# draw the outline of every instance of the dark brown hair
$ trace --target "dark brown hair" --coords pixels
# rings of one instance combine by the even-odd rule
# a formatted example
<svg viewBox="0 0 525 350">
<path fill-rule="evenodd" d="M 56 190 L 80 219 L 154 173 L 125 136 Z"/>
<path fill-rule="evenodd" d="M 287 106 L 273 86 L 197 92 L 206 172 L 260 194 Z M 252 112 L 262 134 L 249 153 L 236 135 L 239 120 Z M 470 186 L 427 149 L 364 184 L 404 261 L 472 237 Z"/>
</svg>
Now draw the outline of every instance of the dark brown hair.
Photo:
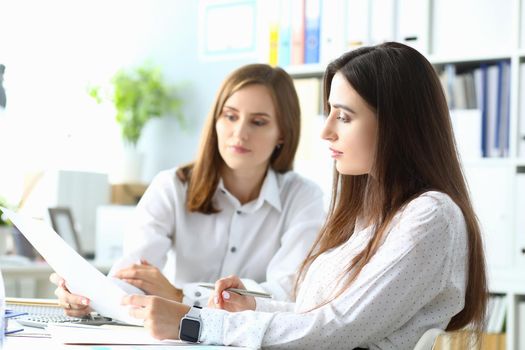
<svg viewBox="0 0 525 350">
<path fill-rule="evenodd" d="M 184 181 L 189 181 L 186 204 L 188 210 L 192 212 L 200 212 L 208 214 L 220 211 L 214 205 L 212 199 L 220 178 L 220 170 L 223 164 L 223 160 L 219 152 L 217 135 L 215 127 L 216 122 L 221 114 L 226 100 L 236 92 L 249 85 L 258 84 L 265 86 L 269 92 L 275 107 L 277 123 L 284 143 L 272 153 L 270 160 L 270 166 L 277 172 L 282 173 L 292 170 L 294 157 L 297 149 L 300 133 L 300 110 L 298 97 L 292 79 L 283 69 L 263 64 L 250 64 L 237 69 L 228 76 L 222 84 L 217 94 L 215 101 L 206 121 L 202 134 L 197 158 L 194 162 L 179 169 L 177 176 Z"/>
<path fill-rule="evenodd" d="M 446 330 L 457 330 L 469 324 L 481 332 L 488 294 L 482 241 L 477 218 L 474 212 L 457 154 L 450 118 L 444 94 L 438 77 L 432 65 L 416 49 L 397 43 L 385 43 L 377 46 L 366 47 L 345 53 L 327 67 L 324 78 L 324 110 L 329 113 L 328 99 L 334 74 L 340 73 L 375 112 L 378 120 L 377 147 L 373 168 L 374 178 L 367 175 L 354 176 L 335 173 L 332 200 L 327 220 L 308 256 L 301 267 L 296 284 L 296 291 L 311 263 L 321 254 L 344 243 L 352 235 L 357 217 L 363 215 L 376 225 L 374 235 L 366 247 L 349 263 L 344 286 L 336 297 L 350 285 L 376 252 L 394 215 L 408 202 L 428 190 L 439 191 L 448 195 L 460 208 L 465 218 L 468 235 L 468 273 L 464 309 L 451 319 Z"/>
</svg>

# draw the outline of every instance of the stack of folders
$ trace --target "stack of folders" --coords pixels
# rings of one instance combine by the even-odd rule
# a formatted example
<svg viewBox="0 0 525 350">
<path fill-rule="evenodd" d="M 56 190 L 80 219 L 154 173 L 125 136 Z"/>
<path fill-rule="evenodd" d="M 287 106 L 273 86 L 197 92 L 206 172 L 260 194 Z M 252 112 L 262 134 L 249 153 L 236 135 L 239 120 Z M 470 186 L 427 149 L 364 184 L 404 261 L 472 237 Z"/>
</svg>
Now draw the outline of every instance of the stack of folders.
<svg viewBox="0 0 525 350">
<path fill-rule="evenodd" d="M 5 335 L 11 334 L 23 331 L 23 328 L 19 327 L 19 325 L 14 323 L 10 323 L 9 320 L 10 319 L 27 314 L 23 312 L 18 312 L 10 309 L 6 309 L 3 318 L 4 316 L 4 323 L 5 327 L 4 332 Z"/>
</svg>

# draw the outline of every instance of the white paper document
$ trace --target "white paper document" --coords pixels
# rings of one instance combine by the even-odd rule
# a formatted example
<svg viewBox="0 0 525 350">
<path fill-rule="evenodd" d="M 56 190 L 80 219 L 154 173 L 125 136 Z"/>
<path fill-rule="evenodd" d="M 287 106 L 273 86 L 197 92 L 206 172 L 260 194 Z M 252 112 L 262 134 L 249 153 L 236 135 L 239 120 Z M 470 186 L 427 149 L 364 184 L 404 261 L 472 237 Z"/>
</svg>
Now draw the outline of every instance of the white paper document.
<svg viewBox="0 0 525 350">
<path fill-rule="evenodd" d="M 139 345 L 162 344 L 173 343 L 176 341 L 162 341 L 154 339 L 145 328 L 133 326 L 109 326 L 111 325 L 99 326 L 76 325 L 70 324 L 51 324 L 46 328 L 56 342 L 63 344 L 116 344 Z M 177 343 L 181 343 L 179 340 Z"/>
<path fill-rule="evenodd" d="M 47 327 L 54 341 L 61 344 L 96 345 L 155 345 L 154 349 L 158 350 L 175 348 L 179 349 L 192 348 L 198 347 L 208 349 L 246 349 L 246 348 L 193 344 L 177 340 L 158 340 L 149 335 L 148 331 L 144 327 L 107 325 L 99 326 L 78 325 L 66 324 L 54 324 Z M 136 347 L 131 348 L 135 350 L 140 349 Z M 150 349 L 150 347 L 145 347 L 145 349 Z"/>
<path fill-rule="evenodd" d="M 90 306 L 100 314 L 129 324 L 142 325 L 143 321 L 130 316 L 127 307 L 121 305 L 121 299 L 132 291 L 138 293 L 143 294 L 140 290 L 128 284 L 123 288 L 124 281 L 117 286 L 111 278 L 107 277 L 85 260 L 62 239 L 47 223 L 4 208 L 0 208 L 53 269 L 58 274 L 66 280 L 67 287 L 72 293 L 84 296 L 90 299 Z"/>
</svg>

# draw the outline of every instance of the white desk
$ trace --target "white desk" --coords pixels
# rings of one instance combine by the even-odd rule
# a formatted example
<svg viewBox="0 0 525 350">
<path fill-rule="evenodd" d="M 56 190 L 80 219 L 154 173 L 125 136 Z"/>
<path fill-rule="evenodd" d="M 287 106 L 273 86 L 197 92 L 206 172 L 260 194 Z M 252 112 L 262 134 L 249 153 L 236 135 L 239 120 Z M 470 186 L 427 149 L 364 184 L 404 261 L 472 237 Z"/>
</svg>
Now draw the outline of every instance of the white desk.
<svg viewBox="0 0 525 350">
<path fill-rule="evenodd" d="M 47 350 L 51 350 L 64 349 L 69 350 L 73 349 L 80 350 L 148 350 L 165 350 L 169 349 L 178 350 L 183 350 L 187 349 L 191 350 L 195 350 L 199 348 L 204 348 L 208 350 L 215 350 L 222 349 L 227 350 L 232 349 L 247 349 L 245 348 L 220 346 L 183 344 L 171 345 L 90 345 L 67 345 L 59 343 L 50 338 L 39 338 L 17 337 L 12 337 L 8 336 L 5 341 L 3 350 L 26 350 L 30 349 Z"/>
<path fill-rule="evenodd" d="M 2 265 L 1 269 L 6 289 L 6 296 L 13 297 L 38 298 L 55 298 L 53 292 L 56 287 L 49 282 L 49 276 L 53 271 L 51 267 L 45 262 L 41 261 L 36 261 L 28 264 L 12 265 Z M 111 267 L 109 264 L 102 264 L 95 262 L 90 262 L 102 273 L 107 274 Z"/>
<path fill-rule="evenodd" d="M 51 338 L 40 338 L 18 337 L 6 337 L 3 350 L 21 350 L 36 349 L 43 350 L 66 349 L 91 349 L 91 346 L 67 345 L 55 343 Z"/>
</svg>

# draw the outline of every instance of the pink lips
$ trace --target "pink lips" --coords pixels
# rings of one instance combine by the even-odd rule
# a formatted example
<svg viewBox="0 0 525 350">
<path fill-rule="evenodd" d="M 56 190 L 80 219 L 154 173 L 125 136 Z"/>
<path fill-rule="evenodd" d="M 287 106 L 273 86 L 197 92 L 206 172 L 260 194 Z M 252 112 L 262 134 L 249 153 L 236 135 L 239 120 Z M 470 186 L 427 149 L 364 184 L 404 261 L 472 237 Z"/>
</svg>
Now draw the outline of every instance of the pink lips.
<svg viewBox="0 0 525 350">
<path fill-rule="evenodd" d="M 336 158 L 342 155 L 344 153 L 339 151 L 338 151 L 331 148 L 330 147 L 331 156 L 332 158 Z"/>
<path fill-rule="evenodd" d="M 234 146 L 230 146 L 230 149 L 235 153 L 242 154 L 249 153 L 250 151 L 250 150 L 241 146 L 235 145 Z"/>
</svg>

